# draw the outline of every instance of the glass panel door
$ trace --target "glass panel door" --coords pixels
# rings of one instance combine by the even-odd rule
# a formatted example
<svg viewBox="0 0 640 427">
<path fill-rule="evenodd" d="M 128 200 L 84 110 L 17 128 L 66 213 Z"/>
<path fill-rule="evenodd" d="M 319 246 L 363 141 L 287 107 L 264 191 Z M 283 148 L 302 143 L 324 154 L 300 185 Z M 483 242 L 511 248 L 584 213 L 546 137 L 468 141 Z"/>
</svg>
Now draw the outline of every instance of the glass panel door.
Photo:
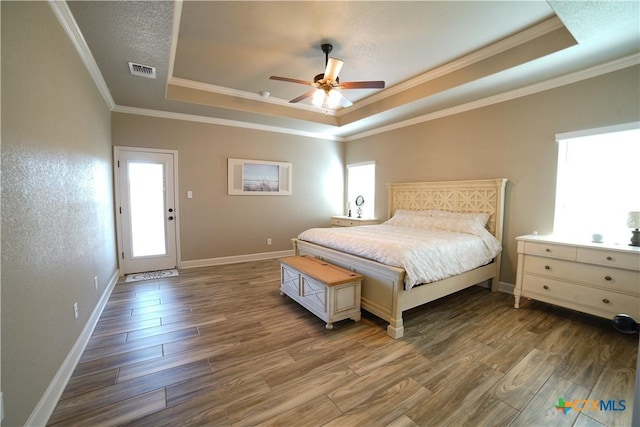
<svg viewBox="0 0 640 427">
<path fill-rule="evenodd" d="M 132 258 L 159 255 L 167 254 L 166 241 L 164 187 L 164 164 L 132 162 L 128 164 L 129 184 L 129 198 L 131 214 L 131 228 Z"/>
<path fill-rule="evenodd" d="M 119 220 L 119 244 L 121 267 L 121 273 L 125 274 L 176 268 L 177 264 L 176 222 L 174 182 L 174 154 L 165 152 L 141 151 L 116 148 L 119 202 L 118 210 Z"/>
</svg>

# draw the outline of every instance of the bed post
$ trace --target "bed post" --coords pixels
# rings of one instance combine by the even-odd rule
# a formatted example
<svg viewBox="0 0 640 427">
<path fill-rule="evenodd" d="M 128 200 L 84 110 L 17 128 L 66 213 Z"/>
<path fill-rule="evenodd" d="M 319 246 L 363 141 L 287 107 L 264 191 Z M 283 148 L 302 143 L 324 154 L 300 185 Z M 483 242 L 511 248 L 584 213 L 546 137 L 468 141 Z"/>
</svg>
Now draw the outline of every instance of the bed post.
<svg viewBox="0 0 640 427">
<path fill-rule="evenodd" d="M 387 335 L 394 339 L 401 338 L 404 334 L 404 329 L 402 316 L 397 319 L 391 319 L 387 328 Z"/>
<path fill-rule="evenodd" d="M 495 236 L 502 246 L 503 244 L 503 232 L 504 212 L 505 190 L 508 179 L 504 178 L 500 178 L 496 180 L 497 195 L 495 217 Z M 501 261 L 502 251 L 494 258 L 495 268 L 495 274 L 491 281 L 491 289 L 493 293 L 499 290 L 499 281 L 501 266 Z"/>
</svg>

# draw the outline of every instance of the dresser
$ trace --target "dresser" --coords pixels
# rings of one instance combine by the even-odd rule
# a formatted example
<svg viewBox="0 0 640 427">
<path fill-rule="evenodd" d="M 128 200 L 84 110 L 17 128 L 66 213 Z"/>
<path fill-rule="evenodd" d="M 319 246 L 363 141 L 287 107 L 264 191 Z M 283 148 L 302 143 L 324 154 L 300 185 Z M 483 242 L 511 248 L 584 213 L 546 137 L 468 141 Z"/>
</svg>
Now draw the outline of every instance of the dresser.
<svg viewBox="0 0 640 427">
<path fill-rule="evenodd" d="M 376 219 L 368 218 L 369 219 L 344 216 L 332 216 L 330 223 L 332 227 L 349 227 L 365 225 L 376 225 L 380 223 L 380 221 Z"/>
<path fill-rule="evenodd" d="M 326 329 L 333 329 L 333 322 L 350 318 L 355 321 L 359 321 L 361 317 L 360 303 L 362 275 L 331 264 L 317 258 L 306 256 L 293 256 L 280 259 L 281 265 L 281 275 L 280 294 L 288 296 L 315 315 L 326 322 Z"/>
<path fill-rule="evenodd" d="M 529 235 L 516 238 L 518 255 L 516 285 L 514 290 L 515 308 L 519 307 L 520 299 L 524 297 L 545 302 L 610 319 L 619 314 L 624 313 L 640 319 L 640 248 L 620 245 L 571 241 L 552 236 L 540 236 Z"/>
</svg>

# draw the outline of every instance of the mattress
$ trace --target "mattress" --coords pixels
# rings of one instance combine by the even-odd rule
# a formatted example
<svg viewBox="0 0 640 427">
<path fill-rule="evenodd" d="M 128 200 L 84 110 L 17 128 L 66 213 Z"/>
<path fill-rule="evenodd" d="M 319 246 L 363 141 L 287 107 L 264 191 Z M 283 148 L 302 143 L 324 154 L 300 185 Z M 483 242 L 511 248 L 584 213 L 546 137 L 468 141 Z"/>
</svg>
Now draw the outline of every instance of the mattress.
<svg viewBox="0 0 640 427">
<path fill-rule="evenodd" d="M 488 231 L 475 229 L 468 232 L 460 232 L 437 229 L 424 229 L 386 224 L 354 227 L 334 228 L 315 228 L 304 231 L 298 237 L 302 240 L 379 262 L 391 266 L 403 268 L 405 272 L 405 289 L 409 289 L 415 285 L 433 282 L 468 271 L 488 263 L 501 251 L 501 245 Z"/>
</svg>

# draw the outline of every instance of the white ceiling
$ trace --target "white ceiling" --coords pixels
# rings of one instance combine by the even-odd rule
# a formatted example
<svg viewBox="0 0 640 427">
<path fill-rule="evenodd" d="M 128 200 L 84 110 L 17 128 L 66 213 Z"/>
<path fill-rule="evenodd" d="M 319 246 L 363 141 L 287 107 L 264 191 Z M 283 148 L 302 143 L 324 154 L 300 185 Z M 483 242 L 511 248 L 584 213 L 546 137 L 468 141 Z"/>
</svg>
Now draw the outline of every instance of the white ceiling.
<svg viewBox="0 0 640 427">
<path fill-rule="evenodd" d="M 89 63 L 95 59 L 94 75 L 106 83 L 104 91 L 113 98 L 114 110 L 177 117 L 309 135 L 349 139 L 521 95 L 637 64 L 640 50 L 640 1 L 599 1 L 568 1 L 302 1 L 298 2 L 246 1 L 203 1 L 175 2 L 153 1 L 73 1 L 60 6 L 72 33 Z M 335 46 L 330 56 L 344 60 L 340 81 L 385 80 L 385 90 L 347 90 L 343 92 L 355 105 L 330 113 L 312 106 L 308 100 L 295 104 L 287 102 L 310 89 L 302 85 L 268 79 L 273 74 L 307 81 L 324 71 L 325 58 L 319 46 L 327 41 Z M 128 61 L 157 67 L 156 80 L 130 75 Z M 263 91 L 271 93 L 269 97 L 260 96 Z"/>
</svg>

